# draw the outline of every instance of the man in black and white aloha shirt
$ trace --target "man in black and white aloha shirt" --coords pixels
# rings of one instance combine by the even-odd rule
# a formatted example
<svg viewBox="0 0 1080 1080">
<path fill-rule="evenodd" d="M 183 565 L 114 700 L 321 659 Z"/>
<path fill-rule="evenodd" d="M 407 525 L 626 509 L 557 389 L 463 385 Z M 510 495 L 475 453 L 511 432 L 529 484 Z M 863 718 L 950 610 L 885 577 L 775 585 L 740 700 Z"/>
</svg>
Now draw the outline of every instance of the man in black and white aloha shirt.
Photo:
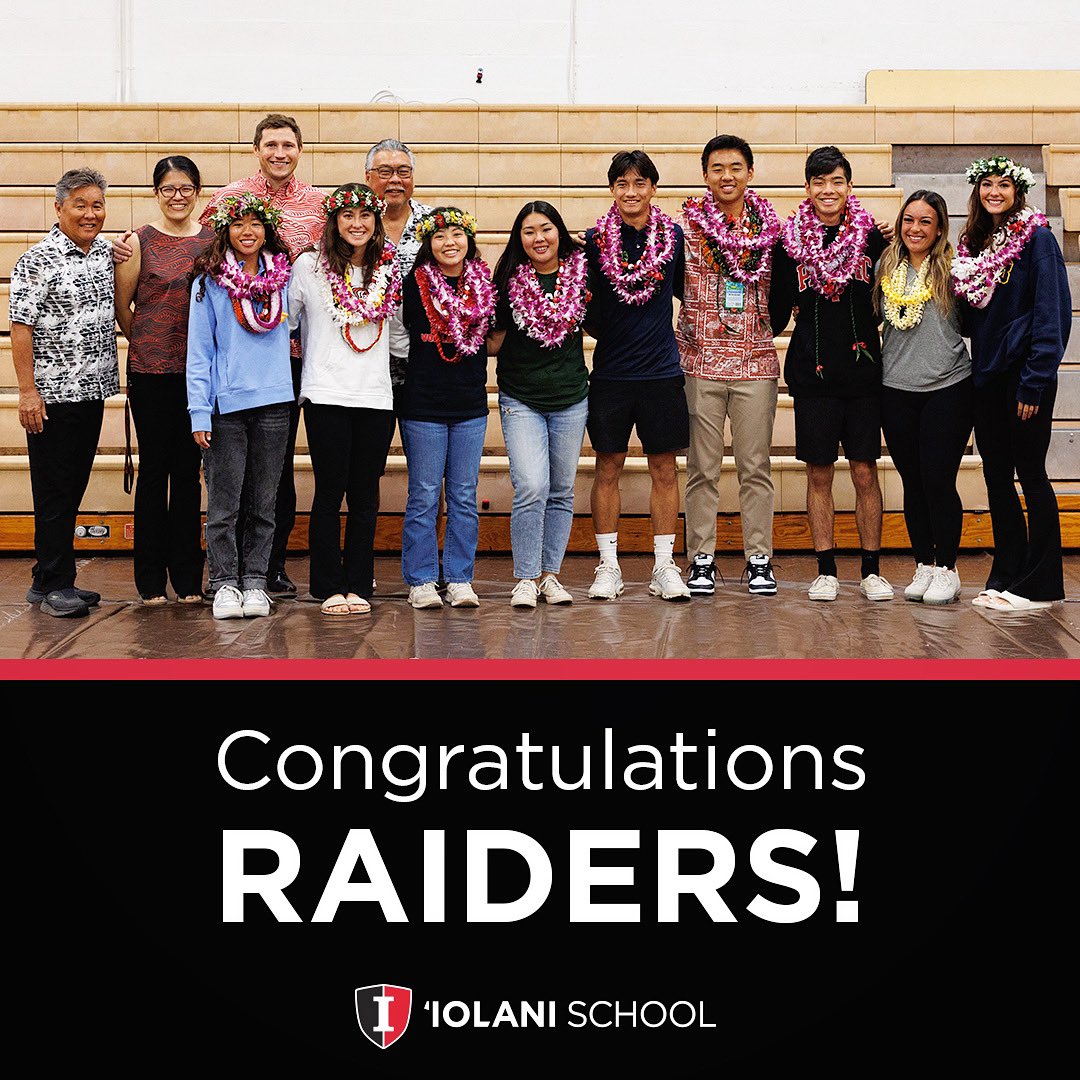
<svg viewBox="0 0 1080 1080">
<path fill-rule="evenodd" d="M 48 235 L 19 259 L 11 275 L 10 297 L 12 353 L 19 390 L 19 421 L 26 431 L 35 517 L 35 563 L 28 602 L 41 604 L 41 611 L 60 617 L 85 616 L 101 596 L 75 587 L 74 533 L 76 516 L 90 476 L 102 424 L 104 399 L 119 391 L 114 305 L 114 278 L 110 244 L 99 236 L 105 220 L 105 178 L 95 170 L 85 168 L 67 171 L 57 185 L 55 207 L 58 220 Z"/>
</svg>

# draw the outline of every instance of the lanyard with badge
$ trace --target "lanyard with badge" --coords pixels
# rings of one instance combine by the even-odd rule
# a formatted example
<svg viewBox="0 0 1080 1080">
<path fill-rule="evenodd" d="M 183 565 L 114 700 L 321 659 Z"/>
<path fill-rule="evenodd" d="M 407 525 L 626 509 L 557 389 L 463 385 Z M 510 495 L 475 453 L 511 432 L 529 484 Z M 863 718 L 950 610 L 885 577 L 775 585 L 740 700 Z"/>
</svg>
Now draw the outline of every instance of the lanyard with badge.
<svg viewBox="0 0 1080 1080">
<path fill-rule="evenodd" d="M 717 307 L 721 323 L 727 333 L 735 333 L 735 327 L 728 324 L 724 317 L 725 312 L 740 313 L 745 310 L 745 283 L 732 280 L 725 280 L 722 274 L 718 272 L 717 277 Z"/>
</svg>

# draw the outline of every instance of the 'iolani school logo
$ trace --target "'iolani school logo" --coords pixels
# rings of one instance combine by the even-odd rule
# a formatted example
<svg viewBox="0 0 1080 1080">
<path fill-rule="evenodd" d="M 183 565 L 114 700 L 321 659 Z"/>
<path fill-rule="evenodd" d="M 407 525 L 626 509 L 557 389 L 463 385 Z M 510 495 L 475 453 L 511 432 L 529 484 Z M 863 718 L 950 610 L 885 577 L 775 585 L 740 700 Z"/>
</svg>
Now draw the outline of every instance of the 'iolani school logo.
<svg viewBox="0 0 1080 1080">
<path fill-rule="evenodd" d="M 380 1049 L 387 1049 L 404 1034 L 408 1026 L 411 1014 L 412 992 L 410 988 L 385 984 L 376 984 L 355 989 L 355 1008 L 358 1025 L 365 1037 Z"/>
</svg>

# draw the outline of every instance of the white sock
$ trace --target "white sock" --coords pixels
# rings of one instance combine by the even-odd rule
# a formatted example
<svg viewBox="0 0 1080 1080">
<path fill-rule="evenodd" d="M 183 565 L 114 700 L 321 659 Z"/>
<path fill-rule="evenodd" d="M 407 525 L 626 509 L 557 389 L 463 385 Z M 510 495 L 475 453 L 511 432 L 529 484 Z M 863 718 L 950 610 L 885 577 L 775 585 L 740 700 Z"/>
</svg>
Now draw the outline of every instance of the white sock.
<svg viewBox="0 0 1080 1080">
<path fill-rule="evenodd" d="M 600 557 L 601 564 L 617 566 L 618 562 L 617 554 L 618 538 L 618 532 L 605 534 L 595 534 Z"/>
<path fill-rule="evenodd" d="M 673 561 L 673 555 L 675 538 L 675 534 L 666 534 L 662 535 L 654 535 L 654 552 L 655 566 L 663 565 L 669 562 Z"/>
</svg>

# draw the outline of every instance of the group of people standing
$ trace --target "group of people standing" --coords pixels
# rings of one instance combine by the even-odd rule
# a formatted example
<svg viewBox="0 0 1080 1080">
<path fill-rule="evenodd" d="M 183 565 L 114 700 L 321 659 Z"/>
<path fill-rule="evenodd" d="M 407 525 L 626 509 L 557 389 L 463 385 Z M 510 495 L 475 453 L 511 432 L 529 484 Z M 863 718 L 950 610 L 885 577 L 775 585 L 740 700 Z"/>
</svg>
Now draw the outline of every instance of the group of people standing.
<svg viewBox="0 0 1080 1080">
<path fill-rule="evenodd" d="M 972 164 L 969 217 L 956 253 L 949 244 L 947 207 L 932 190 L 909 194 L 893 227 L 873 220 L 853 195 L 851 165 L 836 147 L 817 148 L 806 160 L 806 199 L 785 223 L 752 187 L 754 152 L 741 137 L 718 135 L 701 152 L 705 194 L 685 202 L 681 227 L 654 205 L 660 174 L 643 150 L 615 153 L 608 174 L 613 205 L 580 242 L 546 201 L 525 203 L 492 274 L 477 252 L 475 218 L 457 207 L 428 207 L 413 199 L 414 155 L 396 139 L 379 142 L 367 153 L 365 179 L 324 195 L 294 176 L 303 146 L 295 119 L 271 113 L 254 132 L 259 173 L 222 188 L 195 218 L 202 183 L 196 163 L 180 155 L 159 161 L 152 180 L 162 216 L 110 245 L 101 239 L 107 182 L 92 169 L 68 172 L 57 187 L 58 226 L 20 259 L 11 279 L 12 340 L 34 489 L 37 557 L 30 598 L 53 616 L 85 615 L 99 596 L 76 588 L 71 536 L 101 424 L 103 399 L 118 390 L 112 308 L 128 343 L 128 398 L 141 452 L 135 504 L 135 578 L 144 604 L 164 605 L 170 581 L 180 603 L 202 602 L 199 464 L 207 482 L 206 544 L 215 618 L 267 615 L 271 596 L 296 594 L 284 561 L 297 507 L 291 460 L 302 406 L 315 483 L 309 526 L 310 590 L 330 617 L 370 612 L 379 488 L 397 419 L 409 470 L 401 569 L 416 608 L 459 607 L 480 604 L 472 584 L 478 538 L 477 485 L 487 429 L 487 356 L 496 354 L 499 407 L 514 493 L 511 517 L 515 608 L 573 602 L 558 576 L 571 532 L 575 476 L 586 426 L 596 457 L 591 503 L 599 557 L 589 597 L 613 601 L 625 590 L 618 559 L 619 483 L 634 428 L 649 463 L 654 554 L 649 593 L 675 602 L 714 592 L 719 477 L 729 420 L 737 477 L 749 592 L 775 595 L 770 456 L 780 365 L 772 338 L 796 315 L 784 373 L 795 406 L 796 456 L 806 464 L 808 519 L 819 566 L 809 599 L 838 599 L 832 491 L 839 446 L 849 461 L 862 554 L 860 590 L 870 601 L 894 598 L 879 569 L 883 502 L 876 468 L 882 433 L 904 482 L 904 510 L 916 565 L 905 598 L 938 605 L 956 600 L 962 509 L 955 478 L 973 425 L 984 465 L 996 541 L 992 575 L 973 603 L 988 609 L 1027 609 L 1064 597 L 1057 507 L 1045 468 L 1058 366 L 1070 331 L 1071 305 L 1062 255 L 1042 215 L 1024 205 L 1032 173 L 1001 155 Z M 680 497 L 675 456 L 687 449 L 687 580 L 673 560 Z M 441 562 L 436 527 L 444 494 L 447 524 Z M 591 374 L 584 361 L 584 332 L 597 338 Z M 1015 469 L 1026 496 L 1027 524 L 1013 482 Z M 339 512 L 348 508 L 343 547 Z"/>
</svg>

